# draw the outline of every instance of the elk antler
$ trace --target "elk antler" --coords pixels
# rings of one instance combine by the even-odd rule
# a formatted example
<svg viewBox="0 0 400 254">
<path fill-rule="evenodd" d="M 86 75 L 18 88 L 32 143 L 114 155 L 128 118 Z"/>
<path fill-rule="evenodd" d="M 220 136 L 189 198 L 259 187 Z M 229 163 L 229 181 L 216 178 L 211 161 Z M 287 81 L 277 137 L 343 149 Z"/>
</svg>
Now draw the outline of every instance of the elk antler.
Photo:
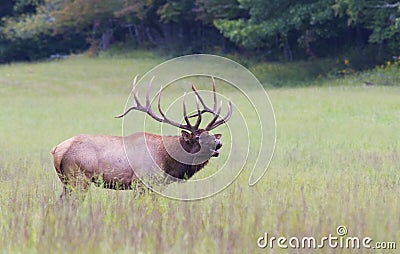
<svg viewBox="0 0 400 254">
<path fill-rule="evenodd" d="M 218 118 L 221 111 L 222 106 L 222 102 L 221 100 L 220 105 L 217 109 L 217 107 L 216 87 L 214 78 L 212 76 L 213 88 L 213 94 L 214 102 L 213 107 L 212 109 L 206 105 L 204 101 L 198 92 L 194 85 L 192 85 L 192 89 L 195 93 L 196 95 L 196 99 L 202 104 L 203 108 L 203 110 L 199 111 L 198 104 L 197 102 L 197 105 L 198 113 L 195 114 L 190 116 L 191 117 L 199 116 L 202 114 L 207 112 L 213 114 L 214 116 L 210 123 L 206 126 L 205 130 L 207 131 L 211 130 L 228 121 L 230 118 L 232 114 L 232 105 L 231 101 L 229 101 L 228 106 L 228 111 L 226 115 L 221 119 L 217 121 Z"/>
<path fill-rule="evenodd" d="M 136 110 L 141 111 L 146 113 L 154 119 L 159 122 L 163 122 L 179 128 L 187 130 L 193 133 L 199 130 L 199 128 L 202 118 L 202 114 L 208 112 L 213 114 L 215 116 L 213 118 L 204 130 L 208 131 L 213 129 L 222 124 L 228 121 L 231 116 L 232 112 L 232 104 L 230 101 L 228 104 L 228 111 L 225 117 L 217 121 L 220 112 L 222 107 L 222 100 L 220 107 L 217 108 L 217 100 L 216 96 L 215 81 L 212 77 L 213 83 L 214 105 L 212 109 L 207 106 L 195 87 L 196 86 L 192 85 L 192 89 L 195 93 L 196 97 L 196 101 L 197 113 L 188 117 L 185 103 L 186 93 L 184 94 L 183 101 L 183 109 L 184 119 L 187 124 L 182 124 L 173 120 L 169 119 L 161 109 L 161 96 L 162 88 L 158 95 L 158 110 L 162 117 L 159 116 L 152 110 L 149 97 L 150 88 L 154 77 L 151 80 L 147 89 L 146 96 L 146 102 L 145 106 L 141 105 L 141 104 L 138 98 L 138 94 L 136 90 L 137 84 L 136 85 L 137 75 L 133 82 L 133 93 L 135 104 L 130 107 L 122 114 L 115 117 L 120 118 L 125 116 L 127 114 L 132 110 Z M 196 123 L 193 125 L 190 123 L 189 118 L 197 117 Z M 199 100 L 203 107 L 200 111 L 199 105 Z"/>
</svg>

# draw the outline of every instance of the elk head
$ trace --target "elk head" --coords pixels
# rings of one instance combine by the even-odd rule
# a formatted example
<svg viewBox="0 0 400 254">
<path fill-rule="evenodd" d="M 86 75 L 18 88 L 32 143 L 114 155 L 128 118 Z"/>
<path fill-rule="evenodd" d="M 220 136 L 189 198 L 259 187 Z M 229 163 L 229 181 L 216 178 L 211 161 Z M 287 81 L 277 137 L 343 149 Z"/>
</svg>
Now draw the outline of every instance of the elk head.
<svg viewBox="0 0 400 254">
<path fill-rule="evenodd" d="M 197 112 L 192 115 L 188 115 L 185 102 L 186 94 L 184 94 L 183 101 L 183 113 L 184 123 L 180 123 L 167 117 L 161 107 L 161 100 L 162 88 L 158 94 L 158 109 L 160 116 L 155 113 L 152 109 L 149 97 L 149 93 L 153 79 L 149 83 L 146 94 L 146 99 L 144 107 L 138 99 L 136 76 L 133 83 L 133 90 L 134 104 L 122 114 L 115 117 L 120 118 L 128 114 L 131 110 L 135 110 L 147 113 L 150 117 L 159 122 L 165 123 L 181 129 L 180 145 L 182 149 L 179 151 L 173 151 L 174 153 L 173 158 L 184 163 L 193 165 L 200 164 L 207 161 L 211 157 L 219 157 L 219 150 L 222 146 L 221 138 L 221 134 L 211 134 L 210 131 L 227 122 L 230 118 L 232 114 L 232 104 L 229 100 L 228 107 L 228 111 L 224 117 L 220 117 L 220 113 L 222 108 L 222 100 L 218 107 L 217 102 L 216 87 L 214 78 L 212 78 L 213 90 L 213 97 L 214 103 L 212 107 L 207 106 L 194 85 L 192 85 L 192 89 L 195 94 Z M 199 128 L 202 121 L 202 114 L 209 113 L 213 115 L 211 121 L 203 128 Z M 197 117 L 194 124 L 191 123 L 189 119 Z M 187 160 L 191 157 L 190 162 Z M 199 107 L 201 103 L 202 108 Z"/>
</svg>

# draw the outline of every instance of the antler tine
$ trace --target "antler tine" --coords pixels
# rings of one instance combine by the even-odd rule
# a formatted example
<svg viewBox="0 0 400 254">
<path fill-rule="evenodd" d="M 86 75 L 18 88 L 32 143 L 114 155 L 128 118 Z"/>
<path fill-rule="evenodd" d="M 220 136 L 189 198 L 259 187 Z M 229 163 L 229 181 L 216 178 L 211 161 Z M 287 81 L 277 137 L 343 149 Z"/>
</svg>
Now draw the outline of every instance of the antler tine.
<svg viewBox="0 0 400 254">
<path fill-rule="evenodd" d="M 128 114 L 131 110 L 136 109 L 136 107 L 135 106 L 131 106 L 131 107 L 127 109 L 124 113 L 116 116 L 113 118 L 121 118 Z"/>
<path fill-rule="evenodd" d="M 201 114 L 206 113 L 204 112 L 208 112 L 214 114 L 215 114 L 215 110 L 212 109 L 207 106 L 194 85 L 193 83 L 192 85 L 192 89 L 194 92 L 196 96 L 202 105 L 203 106 L 203 110 L 201 110 Z M 197 114 L 193 114 L 195 115 L 191 115 L 190 117 L 194 117 L 199 115 Z M 216 97 L 213 99 L 216 100 Z M 216 104 L 215 102 L 214 104 Z M 215 108 L 215 105 L 214 106 Z"/>
<path fill-rule="evenodd" d="M 135 89 L 137 89 L 137 85 L 136 81 L 138 76 L 135 76 L 133 87 L 133 93 L 135 102 L 138 108 L 142 108 L 142 106 L 138 98 L 138 91 Z"/>
<path fill-rule="evenodd" d="M 195 92 L 197 105 L 197 110 L 198 112 L 190 116 L 189 117 L 189 118 L 194 117 L 198 117 L 197 121 L 194 127 L 198 128 L 200 124 L 202 114 L 208 112 L 213 114 L 214 115 L 212 119 L 208 125 L 206 126 L 205 130 L 209 131 L 224 123 L 228 121 L 232 114 L 232 105 L 231 101 L 229 101 L 227 114 L 222 119 L 218 120 L 222 107 L 222 100 L 219 107 L 217 109 L 217 103 L 216 86 L 214 77 L 210 77 L 212 78 L 213 90 L 213 98 L 214 102 L 213 109 L 207 106 L 194 85 L 192 85 L 192 90 Z M 203 108 L 202 110 L 199 109 L 198 100 L 202 104 Z"/>
<path fill-rule="evenodd" d="M 214 77 L 212 75 L 211 79 L 212 77 L 213 88 L 213 92 L 214 102 L 213 111 L 215 111 L 217 106 L 217 101 L 216 90 L 216 86 Z"/>
<path fill-rule="evenodd" d="M 154 79 L 154 76 L 153 76 L 149 83 L 146 93 L 146 103 L 145 107 L 141 106 L 142 110 L 140 110 L 145 112 L 154 119 L 159 122 L 163 122 L 163 118 L 160 117 L 156 115 L 154 111 L 152 110 L 150 101 L 149 96 L 150 91 L 152 83 Z"/>
<path fill-rule="evenodd" d="M 192 84 L 192 89 L 194 92 L 196 96 L 204 108 L 208 108 L 207 106 L 200 95 L 199 94 L 194 84 Z"/>
<path fill-rule="evenodd" d="M 193 128 L 192 127 L 188 125 L 184 125 L 177 122 L 168 118 L 162 110 L 161 107 L 161 96 L 162 88 L 161 88 L 159 93 L 158 100 L 158 109 L 163 118 L 162 121 L 170 124 L 174 126 L 179 128 L 188 130 L 192 132 L 193 132 Z"/>
<path fill-rule="evenodd" d="M 149 94 L 150 92 L 152 83 L 154 79 L 154 76 L 153 76 L 149 83 L 146 93 L 146 107 L 147 109 L 151 109 L 150 104 Z"/>
<path fill-rule="evenodd" d="M 215 110 L 214 112 L 214 116 L 213 118 L 209 123 L 205 129 L 206 130 L 212 130 L 209 128 L 211 128 L 218 118 L 222 108 L 222 101 L 221 99 L 220 106 L 215 113 Z"/>
<path fill-rule="evenodd" d="M 228 106 L 228 111 L 226 115 L 221 119 L 217 121 L 211 126 L 209 127 L 207 126 L 205 130 L 209 131 L 217 127 L 222 124 L 227 122 L 230 118 L 232 114 L 232 103 L 233 102 L 229 101 Z"/>
<path fill-rule="evenodd" d="M 163 119 L 156 115 L 152 109 L 151 110 L 151 106 L 149 96 L 151 85 L 154 78 L 154 76 L 151 80 L 147 89 L 146 96 L 146 105 L 144 106 L 141 104 L 138 98 L 137 83 L 137 79 L 138 75 L 134 78 L 133 85 L 133 91 L 134 103 L 137 105 L 133 105 L 124 112 L 123 114 L 116 116 L 116 118 L 120 118 L 125 116 L 126 115 L 132 110 L 136 110 L 144 112 L 154 119 L 159 122 L 163 122 Z"/>
<path fill-rule="evenodd" d="M 198 129 L 200 124 L 202 120 L 202 116 L 201 111 L 199 105 L 199 100 L 196 94 L 196 101 L 197 115 L 198 117 L 194 126 L 194 128 Z"/>
<path fill-rule="evenodd" d="M 186 104 L 185 106 L 186 91 L 183 96 L 183 109 L 184 119 L 188 127 L 189 125 L 192 129 L 194 127 L 192 127 L 187 115 Z"/>
<path fill-rule="evenodd" d="M 136 83 L 138 75 L 136 75 L 133 82 L 133 88 L 132 92 L 134 96 L 134 100 L 137 106 L 133 105 L 130 107 L 122 114 L 115 116 L 115 118 L 121 118 L 123 117 L 131 111 L 131 110 L 138 109 L 142 106 L 141 105 L 137 97 L 136 86 L 137 88 L 137 83 Z"/>
</svg>

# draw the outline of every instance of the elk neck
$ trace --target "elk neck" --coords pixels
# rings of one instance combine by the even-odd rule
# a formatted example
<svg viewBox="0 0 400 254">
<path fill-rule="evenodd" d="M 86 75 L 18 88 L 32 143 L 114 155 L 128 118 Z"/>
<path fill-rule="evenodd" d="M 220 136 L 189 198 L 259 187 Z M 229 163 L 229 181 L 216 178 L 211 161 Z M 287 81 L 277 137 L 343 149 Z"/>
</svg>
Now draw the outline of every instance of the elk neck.
<svg viewBox="0 0 400 254">
<path fill-rule="evenodd" d="M 171 157 L 169 153 L 165 150 L 169 159 L 167 160 L 167 164 L 164 170 L 165 172 L 174 177 L 180 179 L 187 179 L 191 178 L 194 174 L 203 168 L 208 163 L 208 159 L 203 162 L 199 164 L 193 165 L 193 163 L 183 163 Z M 164 142 L 173 142 L 173 146 L 169 146 L 171 144 L 165 144 L 163 145 L 171 147 L 167 150 L 171 151 L 170 148 L 173 147 L 175 151 L 171 152 L 182 152 L 182 147 L 187 153 L 194 154 L 200 151 L 200 145 L 196 142 L 186 142 L 182 136 L 171 136 L 171 139 L 165 139 Z"/>
</svg>

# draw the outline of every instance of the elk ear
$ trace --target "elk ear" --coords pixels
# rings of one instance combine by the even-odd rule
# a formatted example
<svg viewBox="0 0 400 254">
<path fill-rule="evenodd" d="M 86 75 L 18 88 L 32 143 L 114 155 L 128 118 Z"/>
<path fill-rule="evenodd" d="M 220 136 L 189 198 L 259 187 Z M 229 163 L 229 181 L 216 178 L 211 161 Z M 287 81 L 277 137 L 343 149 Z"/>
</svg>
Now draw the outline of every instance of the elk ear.
<svg viewBox="0 0 400 254">
<path fill-rule="evenodd" d="M 184 140 L 186 142 L 190 141 L 191 137 L 191 134 L 186 131 L 182 130 L 181 133 Z"/>
<path fill-rule="evenodd" d="M 215 136 L 214 134 L 215 138 L 220 139 L 222 135 L 223 134 L 215 134 Z"/>
</svg>

